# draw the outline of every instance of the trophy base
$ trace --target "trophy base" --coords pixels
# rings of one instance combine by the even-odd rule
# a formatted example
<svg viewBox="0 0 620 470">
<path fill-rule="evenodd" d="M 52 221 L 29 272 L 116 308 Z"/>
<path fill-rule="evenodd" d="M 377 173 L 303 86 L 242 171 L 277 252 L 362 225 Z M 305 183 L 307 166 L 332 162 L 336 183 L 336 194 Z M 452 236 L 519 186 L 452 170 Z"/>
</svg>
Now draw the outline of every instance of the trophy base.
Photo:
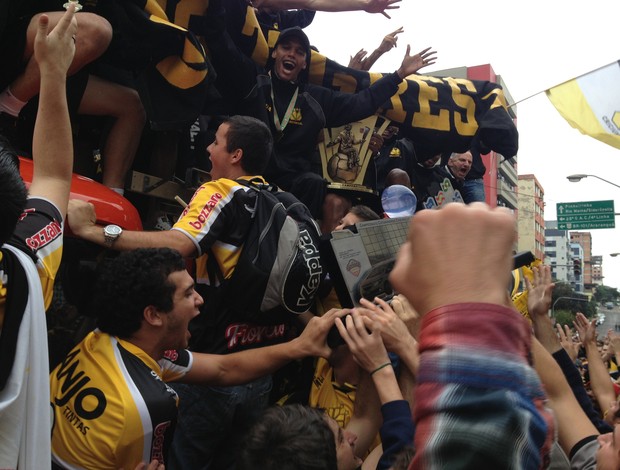
<svg viewBox="0 0 620 470">
<path fill-rule="evenodd" d="M 362 185 L 357 184 L 345 183 L 338 183 L 330 182 L 327 186 L 328 189 L 331 189 L 349 191 L 358 193 L 369 194 L 377 196 L 379 193 L 375 190 Z"/>
</svg>

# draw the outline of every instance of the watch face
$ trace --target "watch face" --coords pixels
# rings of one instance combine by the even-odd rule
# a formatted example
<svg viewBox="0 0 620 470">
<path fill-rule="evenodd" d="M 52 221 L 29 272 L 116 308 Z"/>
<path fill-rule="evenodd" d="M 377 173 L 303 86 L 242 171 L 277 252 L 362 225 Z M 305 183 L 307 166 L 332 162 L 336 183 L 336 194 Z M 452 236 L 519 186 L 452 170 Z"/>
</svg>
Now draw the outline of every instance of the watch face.
<svg viewBox="0 0 620 470">
<path fill-rule="evenodd" d="M 109 235 L 114 236 L 119 235 L 122 231 L 121 227 L 120 227 L 116 225 L 108 225 L 107 227 L 106 225 L 105 232 Z"/>
</svg>

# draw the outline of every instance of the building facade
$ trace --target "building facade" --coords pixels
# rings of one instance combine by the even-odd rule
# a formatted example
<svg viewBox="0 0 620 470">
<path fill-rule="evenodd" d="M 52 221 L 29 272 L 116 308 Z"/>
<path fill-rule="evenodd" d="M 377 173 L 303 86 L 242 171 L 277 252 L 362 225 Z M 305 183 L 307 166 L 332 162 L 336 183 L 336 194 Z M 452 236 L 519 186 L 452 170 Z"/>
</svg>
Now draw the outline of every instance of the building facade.
<svg viewBox="0 0 620 470">
<path fill-rule="evenodd" d="M 564 230 L 558 230 L 556 221 L 546 221 L 545 224 L 545 255 L 544 262 L 551 267 L 552 279 L 556 282 L 561 282 L 573 285 L 575 281 L 574 277 L 572 256 L 570 244 L 570 240 L 568 232 Z"/>
<path fill-rule="evenodd" d="M 544 210 L 544 191 L 541 185 L 534 175 L 518 175 L 518 251 L 531 251 L 539 259 L 544 260 L 545 252 L 545 233 Z"/>
<path fill-rule="evenodd" d="M 603 265 L 603 257 L 600 255 L 592 256 L 592 260 L 591 264 L 592 268 L 592 283 L 597 286 L 604 285 Z"/>
<path fill-rule="evenodd" d="M 571 243 L 578 243 L 583 248 L 582 271 L 584 288 L 586 291 L 590 291 L 596 286 L 593 282 L 592 257 L 592 237 L 590 232 L 570 232 L 570 237 Z"/>
</svg>

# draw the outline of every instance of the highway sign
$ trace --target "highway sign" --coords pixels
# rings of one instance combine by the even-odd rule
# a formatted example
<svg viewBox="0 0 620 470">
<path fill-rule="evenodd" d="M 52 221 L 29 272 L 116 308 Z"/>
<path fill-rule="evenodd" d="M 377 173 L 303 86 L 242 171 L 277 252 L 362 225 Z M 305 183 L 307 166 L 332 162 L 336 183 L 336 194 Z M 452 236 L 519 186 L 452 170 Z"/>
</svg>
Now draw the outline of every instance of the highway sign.
<svg viewBox="0 0 620 470">
<path fill-rule="evenodd" d="M 557 203 L 556 207 L 558 222 L 558 230 L 594 229 L 611 228 L 615 228 L 614 200 L 604 200 L 602 201 L 588 201 L 568 203 Z"/>
</svg>

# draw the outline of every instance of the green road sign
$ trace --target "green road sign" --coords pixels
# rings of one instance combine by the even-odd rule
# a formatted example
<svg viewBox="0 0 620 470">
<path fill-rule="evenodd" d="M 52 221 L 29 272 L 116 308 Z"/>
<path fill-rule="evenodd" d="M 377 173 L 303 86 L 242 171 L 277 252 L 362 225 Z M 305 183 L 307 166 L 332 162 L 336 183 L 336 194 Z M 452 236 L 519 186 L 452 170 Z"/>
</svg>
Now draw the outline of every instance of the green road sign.
<svg viewBox="0 0 620 470">
<path fill-rule="evenodd" d="M 559 230 L 597 229 L 610 228 L 615 228 L 614 200 L 605 200 L 603 201 L 589 201 L 569 203 L 557 203 L 556 207 Z"/>
</svg>

